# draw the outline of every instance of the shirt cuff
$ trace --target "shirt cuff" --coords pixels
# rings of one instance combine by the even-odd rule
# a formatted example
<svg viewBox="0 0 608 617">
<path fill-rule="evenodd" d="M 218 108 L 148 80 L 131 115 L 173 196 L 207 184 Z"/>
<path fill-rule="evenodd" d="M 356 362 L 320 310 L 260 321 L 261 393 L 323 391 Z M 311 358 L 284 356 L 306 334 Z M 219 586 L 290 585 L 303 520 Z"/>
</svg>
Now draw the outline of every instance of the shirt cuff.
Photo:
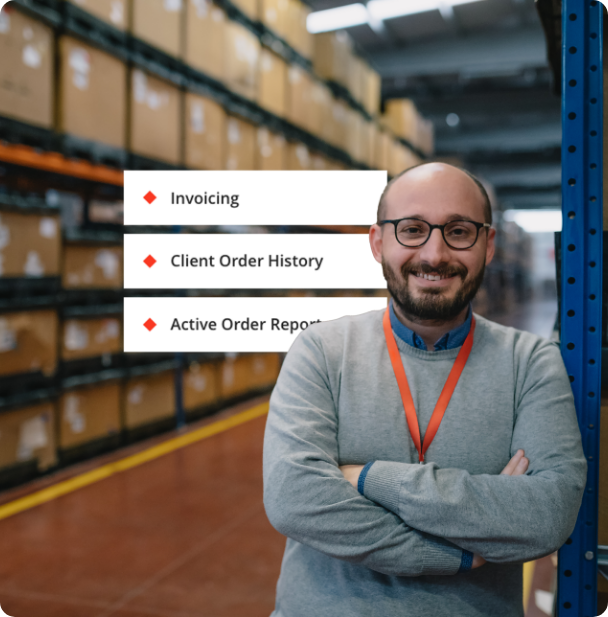
<svg viewBox="0 0 608 617">
<path fill-rule="evenodd" d="M 361 471 L 358 481 L 357 488 L 361 495 L 365 495 L 364 490 L 365 480 L 369 470 L 374 463 L 373 461 L 366 464 Z"/>
<path fill-rule="evenodd" d="M 467 550 L 463 550 L 462 558 L 460 567 L 457 573 L 466 572 L 472 569 L 473 559 L 474 554 Z"/>
</svg>

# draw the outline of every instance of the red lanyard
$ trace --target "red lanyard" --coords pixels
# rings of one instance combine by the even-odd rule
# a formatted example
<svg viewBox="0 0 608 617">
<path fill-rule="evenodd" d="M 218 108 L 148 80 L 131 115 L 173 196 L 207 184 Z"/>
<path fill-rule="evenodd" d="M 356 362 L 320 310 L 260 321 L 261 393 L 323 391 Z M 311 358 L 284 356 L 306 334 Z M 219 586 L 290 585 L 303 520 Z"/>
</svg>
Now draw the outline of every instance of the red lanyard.
<svg viewBox="0 0 608 617">
<path fill-rule="evenodd" d="M 475 327 L 475 318 L 473 317 L 469 333 L 459 352 L 442 391 L 435 407 L 427 428 L 423 448 L 421 442 L 420 431 L 415 407 L 399 351 L 391 328 L 389 308 L 387 308 L 383 320 L 383 326 L 388 350 L 393 369 L 396 377 L 410 432 L 419 455 L 419 462 L 424 464 L 424 455 L 434 438 L 438 429 L 459 379 L 468 359 L 473 343 L 473 338 Z"/>
</svg>

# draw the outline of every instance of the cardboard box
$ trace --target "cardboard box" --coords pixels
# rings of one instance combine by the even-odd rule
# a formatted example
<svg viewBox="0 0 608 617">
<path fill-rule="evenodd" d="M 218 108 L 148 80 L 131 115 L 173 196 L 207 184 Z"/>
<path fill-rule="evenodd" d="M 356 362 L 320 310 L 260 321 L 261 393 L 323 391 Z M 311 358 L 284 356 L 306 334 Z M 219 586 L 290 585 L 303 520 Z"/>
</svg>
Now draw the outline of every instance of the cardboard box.
<svg viewBox="0 0 608 617">
<path fill-rule="evenodd" d="M 317 171 L 328 170 L 329 164 L 328 159 L 324 155 L 317 153 L 311 153 L 311 169 Z"/>
<path fill-rule="evenodd" d="M 260 0 L 260 20 L 272 31 L 279 36 L 284 38 L 287 30 L 289 6 L 289 0 Z"/>
<path fill-rule="evenodd" d="M 373 168 L 381 170 L 388 170 L 391 144 L 391 135 L 385 130 L 378 130 L 375 137 L 374 152 L 374 163 Z"/>
<path fill-rule="evenodd" d="M 27 16 L 15 9 L 15 3 L 11 3 L 0 10 L 0 114 L 22 121 L 50 129 L 53 125 L 54 66 L 55 60 L 53 32 L 51 28 Z"/>
<path fill-rule="evenodd" d="M 261 107 L 275 114 L 280 117 L 284 117 L 286 112 L 286 99 L 287 83 L 288 65 L 281 57 L 266 49 L 262 49 L 260 57 L 259 93 L 258 102 Z"/>
<path fill-rule="evenodd" d="M 128 26 L 131 9 L 130 0 L 69 0 L 73 4 L 87 11 L 92 15 L 105 22 L 122 31 L 126 30 Z"/>
<path fill-rule="evenodd" d="M 58 123 L 57 127 L 60 132 L 122 148 L 126 146 L 126 110 L 127 106 L 126 81 L 127 69 L 123 62 L 108 54 L 70 37 L 61 37 L 59 44 Z"/>
<path fill-rule="evenodd" d="M 384 120 L 387 127 L 398 136 L 407 140 L 416 146 L 417 140 L 417 125 L 419 121 L 419 114 L 413 101 L 408 99 L 393 99 L 386 102 Z"/>
<path fill-rule="evenodd" d="M 333 106 L 333 96 L 329 88 L 322 82 L 313 78 L 309 98 L 308 118 L 307 127 L 309 132 L 318 137 L 325 139 L 331 131 L 333 120 L 332 116 Z"/>
<path fill-rule="evenodd" d="M 134 428 L 175 416 L 175 378 L 173 370 L 161 373 L 132 378 L 126 381 L 124 393 L 124 424 L 126 428 Z"/>
<path fill-rule="evenodd" d="M 131 76 L 130 109 L 129 148 L 136 154 L 146 157 L 163 161 L 175 165 L 180 165 L 182 157 L 182 130 L 181 126 L 182 104 L 182 96 L 180 91 L 174 86 L 153 76 L 149 75 L 138 69 L 133 69 Z"/>
<path fill-rule="evenodd" d="M 337 32 L 327 32 L 314 35 L 314 42 L 313 65 L 315 73 L 322 78 L 334 81 L 348 88 L 348 78 L 349 58 L 352 53 L 352 44 L 347 33 L 343 31 Z"/>
<path fill-rule="evenodd" d="M 273 133 L 265 127 L 259 127 L 257 130 L 257 149 L 256 158 L 257 162 L 256 167 L 259 170 L 284 170 L 286 167 L 286 156 L 287 144 L 285 138 L 281 135 Z"/>
<path fill-rule="evenodd" d="M 354 161 L 363 162 L 362 136 L 364 119 L 358 112 L 351 108 L 350 107 L 347 111 L 346 151 Z"/>
<path fill-rule="evenodd" d="M 186 63 L 194 68 L 199 70 L 218 80 L 223 79 L 223 59 L 226 16 L 222 9 L 212 4 L 211 0 L 187 0 L 186 7 L 185 35 L 183 56 Z"/>
<path fill-rule="evenodd" d="M 373 122 L 369 122 L 363 119 L 362 118 L 361 129 L 361 151 L 362 157 L 361 161 L 370 167 L 373 167 L 373 153 L 374 135 L 375 127 Z"/>
<path fill-rule="evenodd" d="M 425 154 L 429 156 L 433 154 L 434 150 L 434 127 L 432 122 L 423 118 L 420 118 L 418 123 L 416 140 L 415 145 Z"/>
<path fill-rule="evenodd" d="M 312 169 L 312 163 L 309 149 L 304 144 L 298 143 L 289 143 L 287 147 L 287 170 L 308 170 Z"/>
<path fill-rule="evenodd" d="M 374 117 L 378 115 L 380 111 L 381 93 L 381 76 L 364 62 L 362 72 L 363 84 L 362 88 L 363 104 L 368 113 Z"/>
<path fill-rule="evenodd" d="M 134 36 L 163 51 L 170 55 L 177 57 L 181 56 L 181 43 L 184 0 L 132 0 L 131 32 Z"/>
<path fill-rule="evenodd" d="M 120 382 L 112 381 L 88 387 L 63 392 L 60 398 L 59 446 L 63 449 L 71 448 L 86 443 L 117 434 L 121 429 L 121 416 L 120 412 L 121 396 Z"/>
<path fill-rule="evenodd" d="M 0 314 L 0 376 L 41 371 L 45 376 L 50 376 L 56 371 L 58 351 L 58 317 L 55 310 L 37 310 Z"/>
<path fill-rule="evenodd" d="M 56 451 L 55 432 L 56 413 L 54 403 L 50 402 L 26 407 L 0 414 L 0 469 L 32 460 L 37 460 L 39 470 L 44 471 L 57 463 Z"/>
<path fill-rule="evenodd" d="M 230 399 L 244 394 L 248 392 L 252 389 L 251 355 L 230 355 L 225 358 L 220 367 L 220 394 L 223 399 Z"/>
<path fill-rule="evenodd" d="M 112 245 L 82 245 L 69 243 L 64 245 L 62 284 L 65 289 L 120 289 L 123 284 L 123 247 Z"/>
<path fill-rule="evenodd" d="M 249 30 L 239 23 L 232 21 L 227 21 L 225 29 L 224 81 L 231 90 L 251 100 L 256 100 L 258 91 L 258 65 L 261 48 L 258 37 Z"/>
<path fill-rule="evenodd" d="M 52 214 L 46 215 L 27 214 L 15 212 L 0 212 L 0 278 L 11 277 L 38 277 L 59 276 L 60 262 L 61 240 L 59 215 Z"/>
<path fill-rule="evenodd" d="M 101 356 L 107 354 L 114 354 L 122 352 L 123 347 L 121 334 L 122 328 L 122 319 L 118 317 L 97 317 L 93 318 L 68 319 L 62 324 L 61 347 L 61 359 L 65 361 Z"/>
<path fill-rule="evenodd" d="M 250 123 L 235 117 L 230 116 L 227 121 L 226 160 L 225 170 L 254 170 L 256 167 L 256 127 Z"/>
<path fill-rule="evenodd" d="M 190 411 L 198 408 L 215 404 L 219 399 L 219 367 L 217 363 L 208 363 L 200 364 L 193 361 L 185 370 L 183 376 L 184 397 L 183 402 L 185 410 Z"/>
<path fill-rule="evenodd" d="M 307 18 L 311 11 L 299 0 L 289 0 L 286 23 L 285 40 L 305 58 L 312 59 L 314 47 L 314 35 L 308 32 L 306 25 Z"/>
<path fill-rule="evenodd" d="M 306 130 L 310 128 L 312 123 L 311 112 L 313 79 L 309 73 L 303 68 L 298 65 L 291 65 L 288 70 L 287 81 L 287 108 L 286 119 L 292 123 Z"/>
<path fill-rule="evenodd" d="M 222 106 L 213 100 L 194 93 L 186 93 L 185 98 L 186 103 L 185 146 L 185 162 L 186 166 L 193 169 L 220 170 L 224 169 L 225 159 L 226 119 L 226 113 Z"/>
<path fill-rule="evenodd" d="M 347 87 L 354 99 L 359 103 L 363 103 L 363 93 L 364 79 L 363 75 L 365 70 L 364 61 L 358 56 L 352 54 L 348 56 L 347 81 Z"/>
<path fill-rule="evenodd" d="M 332 112 L 332 124 L 331 133 L 328 134 L 328 140 L 336 147 L 346 151 L 348 139 L 349 121 L 351 108 L 342 99 L 333 99 Z"/>
</svg>

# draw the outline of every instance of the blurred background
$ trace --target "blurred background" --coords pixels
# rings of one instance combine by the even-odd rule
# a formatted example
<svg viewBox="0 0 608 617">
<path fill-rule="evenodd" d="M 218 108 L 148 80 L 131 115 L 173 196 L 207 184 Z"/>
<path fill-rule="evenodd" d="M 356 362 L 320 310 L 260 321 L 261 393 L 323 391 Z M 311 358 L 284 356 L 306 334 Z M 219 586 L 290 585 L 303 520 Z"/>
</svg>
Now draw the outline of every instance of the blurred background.
<svg viewBox="0 0 608 617">
<path fill-rule="evenodd" d="M 261 447 L 264 419 L 234 420 L 265 404 L 282 362 L 280 354 L 122 354 L 122 299 L 147 293 L 123 291 L 123 233 L 368 233 L 364 227 L 226 227 L 152 228 L 123 226 L 123 169 L 332 170 L 382 169 L 392 176 L 420 162 L 440 160 L 464 167 L 481 177 L 492 198 L 498 250 L 474 305 L 478 313 L 505 324 L 552 337 L 557 314 L 554 232 L 561 228 L 561 123 L 558 70 L 561 2 L 522 0 L 371 0 L 365 4 L 317 0 L 12 0 L 0 11 L 0 500 L 4 553 L 20 556 L 2 569 L 0 603 L 10 615 L 225 615 L 269 615 L 285 541 L 266 523 L 261 502 Z M 549 558 L 526 570 L 524 597 L 528 617 L 552 613 L 554 564 Z M 344 291 L 224 290 L 151 291 L 146 295 L 375 295 L 373 290 Z M 151 451 L 157 452 L 146 465 L 119 466 L 125 459 Z M 199 446 L 165 446 L 188 434 L 204 435 Z M 217 421 L 233 428 L 211 439 Z"/>
</svg>

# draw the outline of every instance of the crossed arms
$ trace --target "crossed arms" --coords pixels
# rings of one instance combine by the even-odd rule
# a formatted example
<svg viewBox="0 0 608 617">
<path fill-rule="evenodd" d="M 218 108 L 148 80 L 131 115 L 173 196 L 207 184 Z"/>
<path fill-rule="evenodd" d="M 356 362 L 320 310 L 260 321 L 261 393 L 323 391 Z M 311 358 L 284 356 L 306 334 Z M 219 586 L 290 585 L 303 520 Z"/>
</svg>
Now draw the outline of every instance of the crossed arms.
<svg viewBox="0 0 608 617">
<path fill-rule="evenodd" d="M 528 474 L 517 473 L 519 464 L 528 464 L 514 459 L 500 475 L 472 475 L 461 469 L 440 469 L 434 462 L 423 465 L 378 461 L 370 468 L 363 497 L 344 476 L 339 466 L 337 413 L 330 388 L 322 344 L 306 332 L 297 339 L 287 357 L 272 397 L 264 444 L 264 501 L 269 520 L 279 532 L 322 553 L 390 575 L 408 576 L 456 574 L 460 566 L 463 548 L 477 555 L 476 566 L 485 560 L 500 563 L 523 562 L 552 553 L 565 541 L 574 526 L 586 477 L 586 465 L 580 445 L 580 433 L 566 436 L 565 441 L 551 433 L 551 407 L 554 397 L 571 397 L 568 383 L 543 382 L 543 364 L 561 360 L 555 346 L 546 347 L 538 353 L 535 382 L 530 383 L 520 402 L 511 448 L 524 449 L 530 460 Z M 534 446 L 528 436 L 546 430 L 548 435 L 541 448 Z M 579 431 L 575 418 L 572 431 Z"/>
</svg>

